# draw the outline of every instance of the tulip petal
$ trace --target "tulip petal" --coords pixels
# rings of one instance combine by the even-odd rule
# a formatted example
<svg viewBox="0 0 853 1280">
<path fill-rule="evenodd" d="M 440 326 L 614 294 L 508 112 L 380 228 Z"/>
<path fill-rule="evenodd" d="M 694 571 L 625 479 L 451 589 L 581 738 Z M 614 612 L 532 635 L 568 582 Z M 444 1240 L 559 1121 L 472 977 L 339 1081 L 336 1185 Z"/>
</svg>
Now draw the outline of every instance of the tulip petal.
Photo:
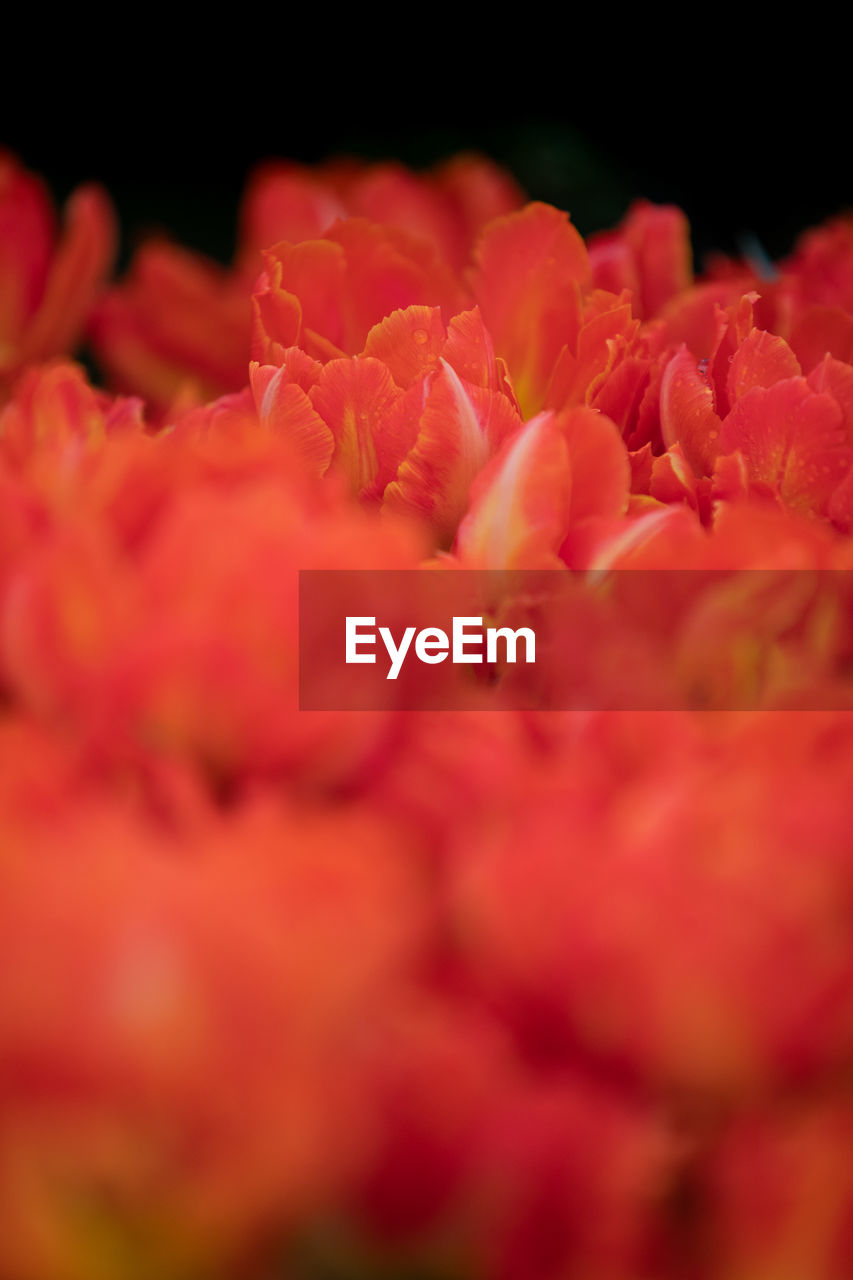
<svg viewBox="0 0 853 1280">
<path fill-rule="evenodd" d="M 442 369 L 432 382 L 420 417 L 415 445 L 400 467 L 396 480 L 385 491 L 385 504 L 390 508 L 415 512 L 429 521 L 440 543 L 450 544 L 468 504 L 472 482 L 502 442 L 522 424 L 513 405 L 502 394 L 464 383 L 447 361 L 442 361 Z"/>
<path fill-rule="evenodd" d="M 631 470 L 626 448 L 614 423 L 601 413 L 585 407 L 578 407 L 557 416 L 557 422 L 568 446 L 572 477 L 572 488 L 569 520 L 571 524 L 590 517 L 615 518 L 624 514 L 628 500 Z"/>
<path fill-rule="evenodd" d="M 55 227 L 50 199 L 41 181 L 24 170 L 12 156 L 0 150 L 0 281 L 0 370 L 17 361 L 17 348 L 29 319 L 36 310 L 43 295 L 49 267 Z"/>
<path fill-rule="evenodd" d="M 389 412 L 401 396 L 386 365 L 376 358 L 339 358 L 326 365 L 319 381 L 309 392 L 311 404 L 331 431 L 335 442 L 333 467 L 348 477 L 355 492 L 364 496 L 380 494 L 394 474 L 402 458 L 406 442 L 387 426 Z"/>
<path fill-rule="evenodd" d="M 250 381 L 259 420 L 262 425 L 292 441 L 298 454 L 303 457 L 311 474 L 323 475 L 328 468 L 335 450 L 335 439 L 330 429 L 313 407 L 305 389 L 288 379 L 288 367 L 259 366 L 253 362 L 250 368 Z"/>
<path fill-rule="evenodd" d="M 266 331 L 270 338 L 286 348 L 298 344 L 307 348 L 302 331 L 310 331 L 340 350 L 343 346 L 344 328 L 341 313 L 346 274 L 345 256 L 340 246 L 327 239 L 293 243 L 282 241 L 264 254 L 268 288 L 256 295 Z M 294 306 L 293 299 L 298 300 L 298 309 Z"/>
<path fill-rule="evenodd" d="M 679 443 L 688 462 L 697 475 L 710 474 L 716 457 L 720 451 L 720 435 L 722 424 L 714 408 L 713 391 L 686 346 L 682 346 L 667 364 L 663 374 L 660 399 L 661 425 L 664 443 L 668 448 Z"/>
<path fill-rule="evenodd" d="M 65 229 L 50 267 L 43 297 L 22 339 L 19 354 L 21 363 L 50 358 L 72 349 L 80 336 L 90 311 L 114 258 L 116 246 L 116 227 L 111 205 L 106 195 L 98 187 L 84 187 L 75 192 L 68 202 Z"/>
<path fill-rule="evenodd" d="M 515 397 L 508 378 L 505 363 L 496 357 L 492 338 L 483 321 L 479 306 L 453 317 L 448 325 L 447 340 L 442 356 L 456 371 L 463 380 L 471 384 L 495 391 L 500 391 L 515 403 Z"/>
<path fill-rule="evenodd" d="M 346 289 L 343 301 L 343 331 L 339 345 L 351 352 L 363 350 L 370 329 L 393 312 L 417 304 L 443 308 L 446 314 L 454 314 L 462 300 L 461 292 L 454 276 L 440 260 L 432 245 L 396 228 L 376 225 L 360 218 L 351 218 L 334 225 L 328 232 L 328 240 L 340 248 L 346 263 Z"/>
<path fill-rule="evenodd" d="M 686 502 L 692 508 L 697 509 L 696 479 L 684 456 L 681 446 L 676 443 L 664 454 L 654 460 L 649 490 L 651 496 L 664 503 Z"/>
<path fill-rule="evenodd" d="M 447 334 L 439 308 L 414 305 L 402 310 L 395 311 L 373 327 L 368 334 L 362 355 L 379 359 L 386 364 L 396 385 L 402 389 L 408 389 L 426 373 L 438 369 Z"/>
<path fill-rule="evenodd" d="M 580 289 L 589 279 L 589 266 L 583 240 L 564 214 L 549 206 L 533 202 L 520 212 L 494 221 L 482 235 L 475 252 L 476 266 L 472 280 L 475 296 L 498 353 L 506 361 L 523 413 L 530 414 L 542 406 L 556 360 L 564 346 L 574 349 L 580 324 Z"/>
<path fill-rule="evenodd" d="M 692 282 L 692 266 L 688 223 L 684 213 L 675 206 L 655 205 L 648 201 L 639 201 L 633 204 L 618 230 L 591 237 L 589 247 L 593 279 L 597 287 L 617 292 L 624 288 L 632 290 L 634 315 L 649 319 L 657 315 L 665 304 L 687 290 Z"/>
<path fill-rule="evenodd" d="M 821 362 L 817 364 L 807 378 L 808 385 L 816 392 L 826 392 L 833 397 L 841 409 L 846 437 L 849 444 L 853 445 L 853 367 L 834 358 L 827 354 Z"/>
<path fill-rule="evenodd" d="M 617 360 L 617 353 L 621 355 L 639 327 L 639 322 L 632 318 L 630 302 L 612 295 L 600 294 L 593 297 L 608 300 L 603 307 L 586 306 L 577 339 L 576 351 L 566 346 L 557 358 L 546 396 L 546 407 L 557 409 L 591 402 Z M 621 350 L 617 345 L 617 340 L 622 340 Z"/>
<path fill-rule="evenodd" d="M 466 259 L 471 244 L 482 228 L 497 218 L 517 210 L 524 202 L 523 194 L 509 174 L 484 156 L 473 154 L 462 154 L 451 159 L 435 170 L 434 181 L 455 211 L 466 233 Z M 450 265 L 461 267 L 463 262 L 459 261 Z"/>
<path fill-rule="evenodd" d="M 804 371 L 811 372 L 824 357 L 828 354 L 845 363 L 853 363 L 853 316 L 839 307 L 815 306 L 806 311 L 794 324 L 790 339 L 790 344 Z"/>
<path fill-rule="evenodd" d="M 836 401 L 827 394 L 813 392 L 803 377 L 784 380 L 767 389 L 756 387 L 741 398 L 723 424 L 721 440 L 723 452 L 740 450 L 746 460 L 751 480 L 765 486 L 793 510 L 823 513 L 833 491 L 847 474 L 853 454 L 846 442 L 841 411 Z"/>
<path fill-rule="evenodd" d="M 799 376 L 801 369 L 795 355 L 783 338 L 754 327 L 739 346 L 731 358 L 727 379 L 728 402 L 733 405 L 754 387 L 769 387 L 781 380 Z"/>
<path fill-rule="evenodd" d="M 239 241 L 241 247 L 239 263 L 249 273 L 256 273 L 260 264 L 262 252 L 280 241 L 295 243 L 306 240 L 318 240 L 335 219 L 346 215 L 342 203 L 322 181 L 297 165 L 272 162 L 257 167 L 250 176 L 242 202 Z"/>
<path fill-rule="evenodd" d="M 506 441 L 499 453 L 483 470 L 472 487 L 470 508 L 460 527 L 456 546 L 457 554 L 467 567 L 487 569 L 558 567 L 557 552 L 568 529 L 572 492 L 572 478 L 568 444 L 553 414 L 543 413 L 532 419 Z"/>
</svg>

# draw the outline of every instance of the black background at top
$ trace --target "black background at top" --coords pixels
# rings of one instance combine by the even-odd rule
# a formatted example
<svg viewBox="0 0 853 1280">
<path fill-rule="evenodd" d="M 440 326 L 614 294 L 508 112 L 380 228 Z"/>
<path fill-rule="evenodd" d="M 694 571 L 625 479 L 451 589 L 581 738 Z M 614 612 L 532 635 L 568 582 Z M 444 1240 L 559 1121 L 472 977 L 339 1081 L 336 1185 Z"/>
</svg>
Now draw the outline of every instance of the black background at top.
<svg viewBox="0 0 853 1280">
<path fill-rule="evenodd" d="M 257 161 L 275 155 L 313 162 L 339 153 L 396 159 L 420 168 L 462 149 L 480 149 L 511 169 L 529 195 L 567 208 L 583 234 L 616 223 L 634 196 L 679 203 L 690 217 L 697 267 L 710 249 L 734 252 L 745 233 L 757 238 L 772 258 L 787 253 L 800 230 L 853 205 L 845 38 L 822 25 L 808 42 L 794 19 L 770 41 L 766 29 L 747 35 L 740 12 L 693 13 L 707 24 L 700 36 L 672 26 L 660 13 L 635 10 L 630 28 L 616 10 L 594 13 L 581 29 L 574 10 L 544 19 L 541 11 L 516 7 L 503 19 L 479 10 L 464 20 L 451 8 L 419 2 L 385 12 L 246 8 L 175 18 L 127 8 L 108 17 L 73 17 L 60 33 L 52 19 L 37 20 L 45 30 L 8 38 L 0 84 L 0 140 L 46 178 L 60 200 L 80 181 L 97 179 L 108 187 L 122 220 L 122 264 L 142 236 L 158 228 L 225 261 L 233 252 L 236 212 L 245 175 Z"/>
</svg>

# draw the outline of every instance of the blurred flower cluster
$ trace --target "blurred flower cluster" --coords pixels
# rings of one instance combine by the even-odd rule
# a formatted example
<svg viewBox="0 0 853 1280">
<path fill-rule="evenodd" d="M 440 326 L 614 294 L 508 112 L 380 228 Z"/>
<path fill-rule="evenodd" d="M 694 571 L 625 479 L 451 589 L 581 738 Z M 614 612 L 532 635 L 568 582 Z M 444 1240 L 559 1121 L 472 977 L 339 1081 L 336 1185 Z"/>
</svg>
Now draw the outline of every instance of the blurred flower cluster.
<svg viewBox="0 0 853 1280">
<path fill-rule="evenodd" d="M 0 167 L 0 1266 L 3 1280 L 356 1280 L 409 1276 L 493 1280 L 844 1280 L 853 1270 L 853 682 L 853 219 L 810 230 L 776 270 L 721 258 L 696 279 L 681 211 L 638 202 L 617 229 L 583 240 L 562 211 L 525 200 L 508 176 L 480 157 L 460 157 L 421 177 L 393 164 L 267 165 L 249 181 L 234 265 L 227 270 L 161 238 L 141 246 L 124 280 L 110 281 L 116 227 L 107 196 L 84 187 L 71 198 L 59 234 L 44 186 L 6 154 Z M 560 571 L 591 596 L 622 570 L 646 570 L 570 629 L 541 602 L 551 677 L 583 662 L 606 710 L 298 711 L 298 570 L 435 567 Z M 666 680 L 685 696 L 680 710 L 618 710 L 631 694 Z M 100 388 L 69 358 L 85 334 L 104 377 Z M 612 644 L 621 617 L 637 629 L 630 647 Z M 497 611 L 525 613 L 509 588 Z"/>
</svg>

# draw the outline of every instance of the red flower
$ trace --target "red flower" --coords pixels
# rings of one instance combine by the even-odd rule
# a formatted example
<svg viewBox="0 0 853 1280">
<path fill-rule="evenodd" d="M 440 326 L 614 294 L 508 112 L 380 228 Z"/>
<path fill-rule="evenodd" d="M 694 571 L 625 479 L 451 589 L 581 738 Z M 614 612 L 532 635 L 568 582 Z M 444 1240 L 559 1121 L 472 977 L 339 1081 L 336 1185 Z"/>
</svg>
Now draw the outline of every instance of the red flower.
<svg viewBox="0 0 853 1280">
<path fill-rule="evenodd" d="M 461 157 L 424 176 L 416 175 L 400 166 L 369 166 L 343 162 L 313 171 L 277 161 L 263 166 L 250 178 L 241 213 L 240 242 L 230 271 L 170 242 L 154 239 L 139 250 L 126 280 L 111 291 L 96 316 L 93 332 L 98 357 L 116 388 L 143 394 L 157 413 L 239 389 L 245 382 L 250 346 L 249 296 L 262 265 L 261 252 L 286 242 L 290 247 L 267 259 L 266 273 L 256 293 L 254 355 L 265 362 L 275 361 L 275 348 L 301 343 L 310 354 L 326 358 L 359 350 L 370 327 L 394 309 L 412 303 L 448 303 L 448 319 L 464 300 L 455 274 L 466 264 L 472 242 L 485 222 L 520 205 L 521 195 L 509 176 L 479 157 Z"/>
<path fill-rule="evenodd" d="M 95 186 L 80 187 L 71 197 L 65 211 L 65 226 L 57 238 L 50 199 L 41 182 L 22 168 L 10 154 L 0 151 L 0 401 L 4 398 L 17 374 L 28 364 L 73 351 L 114 258 L 116 234 L 111 206 L 105 194 Z"/>
</svg>

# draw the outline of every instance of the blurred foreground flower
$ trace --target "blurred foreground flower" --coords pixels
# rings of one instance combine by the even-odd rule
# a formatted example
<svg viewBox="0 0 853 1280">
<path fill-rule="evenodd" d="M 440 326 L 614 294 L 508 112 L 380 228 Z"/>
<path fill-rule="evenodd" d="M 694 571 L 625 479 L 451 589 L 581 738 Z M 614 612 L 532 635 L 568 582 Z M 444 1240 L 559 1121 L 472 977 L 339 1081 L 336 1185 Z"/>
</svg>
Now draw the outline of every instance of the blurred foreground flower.
<svg viewBox="0 0 853 1280">
<path fill-rule="evenodd" d="M 18 373 L 30 363 L 73 351 L 114 259 L 116 234 L 111 207 L 105 194 L 95 186 L 80 187 L 67 202 L 62 233 L 57 237 L 51 200 L 39 179 L 25 171 L 12 156 L 0 149 L 0 403 Z"/>
</svg>

